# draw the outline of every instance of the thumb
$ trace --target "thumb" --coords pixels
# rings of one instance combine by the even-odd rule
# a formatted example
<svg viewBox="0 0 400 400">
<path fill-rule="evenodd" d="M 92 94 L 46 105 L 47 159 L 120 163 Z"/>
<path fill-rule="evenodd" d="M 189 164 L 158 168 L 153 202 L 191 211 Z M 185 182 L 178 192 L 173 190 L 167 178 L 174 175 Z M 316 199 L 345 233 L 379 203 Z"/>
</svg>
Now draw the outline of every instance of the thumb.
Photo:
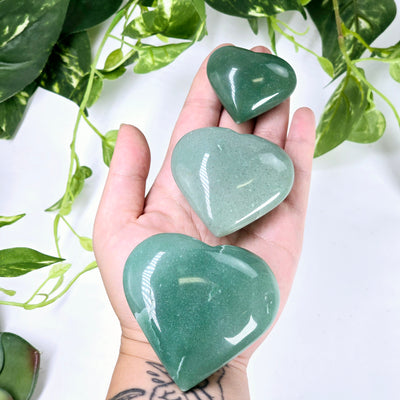
<svg viewBox="0 0 400 400">
<path fill-rule="evenodd" d="M 119 228 L 128 221 L 132 221 L 132 218 L 137 218 L 142 214 L 144 205 L 146 182 L 150 166 L 150 152 L 146 139 L 140 130 L 130 125 L 121 125 L 118 135 L 109 171 L 96 219 L 95 230 L 97 225 L 105 226 L 114 230 Z"/>
</svg>

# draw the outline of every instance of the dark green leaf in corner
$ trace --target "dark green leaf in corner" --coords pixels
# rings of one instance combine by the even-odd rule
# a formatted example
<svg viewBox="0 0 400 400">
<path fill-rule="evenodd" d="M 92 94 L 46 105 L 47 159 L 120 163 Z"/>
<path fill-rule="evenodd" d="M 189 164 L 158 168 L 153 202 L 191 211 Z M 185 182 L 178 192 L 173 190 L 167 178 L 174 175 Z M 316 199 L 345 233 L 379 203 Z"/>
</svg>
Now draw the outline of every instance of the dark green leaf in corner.
<svg viewBox="0 0 400 400">
<path fill-rule="evenodd" d="M 115 146 L 118 134 L 118 130 L 111 130 L 105 134 L 104 138 L 102 141 L 103 160 L 106 165 L 109 166 L 111 161 Z"/>
<path fill-rule="evenodd" d="M 244 18 L 255 17 L 260 17 L 277 14 L 285 11 L 294 10 L 301 12 L 305 16 L 303 5 L 296 0 L 204 0 L 213 8 L 223 13 Z"/>
<path fill-rule="evenodd" d="M 323 114 L 317 127 L 316 136 L 316 144 L 314 156 L 317 157 L 331 150 L 346 140 L 357 124 L 369 104 L 368 94 L 369 90 L 368 86 L 356 76 L 348 72 L 332 95 L 325 107 Z"/>
<path fill-rule="evenodd" d="M 13 216 L 0 216 L 0 227 L 7 226 L 5 225 L 10 225 L 14 223 L 25 216 L 26 214 L 24 213 L 22 214 L 21 214 Z"/>
<path fill-rule="evenodd" d="M 69 5 L 63 28 L 63 33 L 70 33 L 83 31 L 100 23 L 115 13 L 121 5 L 122 0 L 69 0 Z"/>
<path fill-rule="evenodd" d="M 37 82 L 32 82 L 26 87 L 21 91 L 4 101 L 0 103 L 0 139 L 12 139 L 17 129 L 23 118 L 29 100 L 35 91 L 37 87 Z"/>
<path fill-rule="evenodd" d="M 90 42 L 87 32 L 81 32 L 64 37 L 57 42 L 53 49 L 45 68 L 40 76 L 38 80 L 39 85 L 44 88 L 71 100 L 80 105 L 84 95 L 87 81 L 86 76 L 90 72 L 91 58 Z"/>
<path fill-rule="evenodd" d="M 12 400 L 28 400 L 32 397 L 38 378 L 40 366 L 40 352 L 24 339 L 16 334 L 4 332 L 0 334 L 0 356 L 2 360 L 0 362 L 0 386 L 5 394 L 9 394 Z M 2 399 L 8 400 L 10 397 L 0 397 Z"/>
<path fill-rule="evenodd" d="M 360 35 L 367 44 L 371 44 L 392 22 L 396 14 L 396 5 L 394 0 L 365 0 L 361 1 L 355 0 L 339 0 L 339 4 L 340 16 L 346 28 Z M 331 61 L 335 70 L 335 78 L 346 70 L 346 64 L 339 47 L 338 42 L 337 30 L 334 11 L 331 0 L 316 0 L 310 2 L 306 7 L 322 38 L 323 56 Z M 346 36 L 345 43 L 348 53 L 351 59 L 358 59 L 366 49 L 357 39 L 352 36 Z"/>
<path fill-rule="evenodd" d="M 192 45 L 192 42 L 184 42 L 182 43 L 170 44 L 162 46 L 154 46 L 142 44 L 138 49 L 138 55 L 139 57 L 135 66 L 134 67 L 134 73 L 147 73 L 161 68 L 169 64 L 173 61 L 185 50 Z"/>
<path fill-rule="evenodd" d="M 22 90 L 39 75 L 47 60 L 55 43 L 58 39 L 65 16 L 69 0 L 48 0 L 44 1 L 30 0 L 1 0 L 0 5 L 0 80 L 2 84 L 0 90 L 0 102 L 6 100 Z"/>
<path fill-rule="evenodd" d="M 14 277 L 26 274 L 27 273 L 47 266 L 64 260 L 62 259 L 44 254 L 32 249 L 23 247 L 15 247 L 17 248 L 12 248 L 0 250 L 0 277 Z"/>
</svg>

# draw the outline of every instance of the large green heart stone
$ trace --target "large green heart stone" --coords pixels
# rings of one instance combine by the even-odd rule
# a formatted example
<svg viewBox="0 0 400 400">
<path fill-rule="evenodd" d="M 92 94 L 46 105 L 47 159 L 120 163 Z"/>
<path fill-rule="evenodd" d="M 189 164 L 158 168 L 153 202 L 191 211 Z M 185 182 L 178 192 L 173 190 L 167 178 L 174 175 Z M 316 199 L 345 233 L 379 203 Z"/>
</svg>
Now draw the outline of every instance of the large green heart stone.
<svg viewBox="0 0 400 400">
<path fill-rule="evenodd" d="M 257 136 L 249 134 L 239 134 L 229 129 L 213 127 L 197 129 L 185 135 L 177 144 L 173 152 L 171 164 L 172 171 L 175 181 L 193 209 L 213 234 L 219 237 L 232 233 L 261 217 L 274 208 L 283 201 L 290 191 L 293 183 L 294 173 L 293 165 L 289 157 L 281 148 L 269 141 Z"/>
<path fill-rule="evenodd" d="M 289 97 L 296 87 L 296 75 L 291 66 L 284 60 L 274 55 L 263 53 L 257 53 L 246 49 L 230 46 L 225 46 L 218 49 L 210 56 L 207 66 L 207 73 L 210 82 L 222 104 L 237 124 L 241 123 L 257 116 L 273 108 Z"/>
<path fill-rule="evenodd" d="M 235 246 L 209 246 L 200 241 L 185 235 L 164 233 L 153 236 L 140 243 L 132 252 L 126 262 L 123 277 L 124 291 L 130 307 L 137 321 L 165 368 L 180 388 L 185 391 L 199 383 L 231 360 L 263 334 L 272 323 L 277 313 L 279 302 L 279 291 L 275 277 L 266 263 L 253 253 Z"/>
</svg>

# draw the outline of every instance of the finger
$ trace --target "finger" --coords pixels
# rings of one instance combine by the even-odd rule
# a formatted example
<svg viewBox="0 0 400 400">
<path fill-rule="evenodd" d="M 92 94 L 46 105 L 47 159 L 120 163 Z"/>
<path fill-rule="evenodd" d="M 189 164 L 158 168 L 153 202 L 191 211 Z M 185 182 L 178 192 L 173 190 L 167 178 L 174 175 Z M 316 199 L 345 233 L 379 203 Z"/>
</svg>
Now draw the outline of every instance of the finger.
<svg viewBox="0 0 400 400">
<path fill-rule="evenodd" d="M 168 149 L 166 159 L 170 156 L 176 144 L 181 138 L 185 134 L 195 129 L 209 127 L 217 126 L 220 118 L 222 106 L 208 79 L 207 72 L 207 63 L 209 58 L 212 53 L 203 61 L 195 77 L 174 129 Z"/>
<path fill-rule="evenodd" d="M 118 136 L 107 179 L 96 219 L 96 223 L 107 226 L 117 228 L 133 218 L 137 218 L 143 213 L 146 181 L 148 175 L 150 164 L 150 151 L 146 140 L 143 134 L 135 127 L 128 125 L 121 125 Z"/>
<path fill-rule="evenodd" d="M 287 202 L 304 217 L 306 212 L 308 199 L 315 142 L 315 118 L 313 112 L 307 108 L 301 108 L 294 113 L 291 125 L 284 149 L 293 161 L 295 178 L 292 190 L 287 198 Z"/>
<path fill-rule="evenodd" d="M 153 186 L 163 185 L 169 191 L 175 192 L 177 188 L 175 184 L 170 184 L 173 179 L 170 166 L 172 153 L 177 143 L 184 135 L 193 130 L 201 128 L 217 126 L 220 118 L 222 106 L 208 79 L 207 72 L 207 63 L 209 58 L 212 53 L 203 61 L 195 77 L 172 134 L 163 164 Z"/>
<path fill-rule="evenodd" d="M 290 104 L 289 98 L 282 103 L 265 113 L 259 116 L 257 119 L 254 130 L 254 134 L 258 136 L 262 137 L 276 144 L 281 147 L 285 147 L 284 146 L 286 139 L 288 125 Z"/>
<path fill-rule="evenodd" d="M 226 128 L 230 129 L 238 133 L 252 134 L 254 127 L 254 120 L 247 121 L 239 124 L 235 123 L 231 116 L 228 113 L 225 109 L 221 112 L 221 117 L 219 123 L 219 127 Z"/>
</svg>

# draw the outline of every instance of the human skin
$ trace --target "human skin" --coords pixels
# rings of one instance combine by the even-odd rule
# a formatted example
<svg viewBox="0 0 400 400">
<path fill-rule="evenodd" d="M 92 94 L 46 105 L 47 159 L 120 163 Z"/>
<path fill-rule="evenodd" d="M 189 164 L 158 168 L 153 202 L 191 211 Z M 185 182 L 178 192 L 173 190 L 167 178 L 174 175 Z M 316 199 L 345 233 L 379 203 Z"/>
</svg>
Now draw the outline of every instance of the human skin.
<svg viewBox="0 0 400 400">
<path fill-rule="evenodd" d="M 194 80 L 173 132 L 163 165 L 149 192 L 145 194 L 150 162 L 150 151 L 144 135 L 136 128 L 130 125 L 121 125 L 108 176 L 96 218 L 93 237 L 95 255 L 109 299 L 121 325 L 121 344 L 119 354 L 106 399 L 120 400 L 137 399 L 164 399 L 168 400 L 185 399 L 245 400 L 250 398 L 246 371 L 249 359 L 255 350 L 267 336 L 273 326 L 252 345 L 227 365 L 197 387 L 184 393 L 171 380 L 137 324 L 125 298 L 122 282 L 124 264 L 132 249 L 148 237 L 160 233 L 180 233 L 194 237 L 212 246 L 227 244 L 242 247 L 256 254 L 265 260 L 275 274 L 280 291 L 281 300 L 277 320 L 287 301 L 301 253 L 311 174 L 315 135 L 315 120 L 312 111 L 307 108 L 300 108 L 293 115 L 289 130 L 289 99 L 256 119 L 237 125 L 222 107 L 208 80 L 206 72 L 207 58 L 202 64 Z M 212 126 L 229 128 L 241 133 L 254 134 L 269 140 L 283 148 L 293 161 L 295 173 L 293 188 L 287 198 L 275 209 L 255 222 L 228 236 L 218 238 L 212 235 L 191 208 L 176 185 L 171 172 L 171 155 L 175 145 L 184 134 L 195 129 Z M 258 52 L 269 52 L 266 48 L 259 46 L 251 50 Z"/>
</svg>

